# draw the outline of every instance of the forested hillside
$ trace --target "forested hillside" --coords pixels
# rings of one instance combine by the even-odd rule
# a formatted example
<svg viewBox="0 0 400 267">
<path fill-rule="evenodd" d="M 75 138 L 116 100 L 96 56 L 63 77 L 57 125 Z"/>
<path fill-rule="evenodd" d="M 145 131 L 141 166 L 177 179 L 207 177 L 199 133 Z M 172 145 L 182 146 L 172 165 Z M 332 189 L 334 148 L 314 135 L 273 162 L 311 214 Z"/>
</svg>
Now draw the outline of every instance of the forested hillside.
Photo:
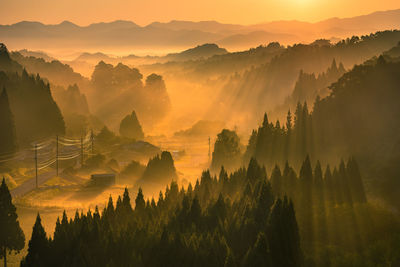
<svg viewBox="0 0 400 267">
<path fill-rule="evenodd" d="M 268 62 L 275 56 L 280 54 L 285 50 L 283 46 L 276 42 L 272 42 L 267 45 L 261 45 L 257 47 L 242 51 L 226 53 L 225 54 L 217 55 L 208 58 L 193 60 L 189 60 L 182 62 L 176 61 L 172 61 L 162 64 L 161 63 L 141 66 L 139 67 L 145 71 L 155 71 L 159 73 L 167 73 L 175 78 L 185 78 L 193 80 L 197 80 L 214 78 L 223 75 L 230 75 L 236 72 L 240 72 L 253 66 L 257 66 Z"/>
<path fill-rule="evenodd" d="M 383 234 L 389 228 L 396 234 L 400 229 L 391 215 L 367 203 L 357 163 L 353 158 L 332 171 L 328 165 L 324 172 L 318 161 L 313 170 L 308 156 L 304 161 L 298 174 L 286 163 L 282 173 L 277 165 L 268 177 L 264 168 L 253 158 L 247 168 L 242 168 L 228 175 L 222 167 L 218 178 L 205 171 L 195 185 L 180 189 L 176 182 L 172 182 L 164 192 L 160 192 L 158 200 L 146 200 L 140 188 L 132 208 L 128 190 L 115 201 L 111 197 L 101 213 L 96 206 L 95 212 L 76 213 L 74 218 L 68 219 L 65 213 L 57 222 L 54 235 L 46 235 L 38 217 L 34 226 L 27 256 L 22 262 L 22 266 L 51 266 L 55 265 L 70 266 L 113 266 L 309 266 L 315 264 L 319 266 L 365 266 L 381 264 L 399 263 L 398 246 L 390 247 L 391 242 L 398 242 L 398 236 L 387 237 Z M 382 249 L 389 254 L 385 257 L 376 256 Z M 379 242 L 384 246 L 376 247 L 375 242 Z"/>
<path fill-rule="evenodd" d="M 260 118 L 265 111 L 271 111 L 289 95 L 294 87 L 297 78 L 300 71 L 318 74 L 326 70 L 331 65 L 333 58 L 338 62 L 342 62 L 345 68 L 350 68 L 355 64 L 360 64 L 374 56 L 378 56 L 385 51 L 397 45 L 400 39 L 400 31 L 385 31 L 359 37 L 355 36 L 334 44 L 330 44 L 325 42 L 316 42 L 309 45 L 299 44 L 289 47 L 282 53 L 274 57 L 270 62 L 248 70 L 239 75 L 233 75 L 228 83 L 224 86 L 214 104 L 210 109 L 210 115 L 217 109 L 222 118 L 235 120 L 235 116 L 245 118 L 257 116 Z M 235 110 L 240 111 L 235 115 Z M 243 124 L 246 120 L 247 119 L 243 119 Z"/>
<path fill-rule="evenodd" d="M 171 103 L 163 77 L 154 73 L 147 76 L 144 83 L 142 80 L 143 76 L 138 69 L 129 67 L 121 63 L 115 66 L 101 61 L 96 67 L 92 75 L 91 82 L 92 87 L 90 95 L 90 99 L 94 110 L 93 112 L 105 122 L 113 126 L 134 109 L 144 125 L 150 128 L 167 115 L 171 108 Z"/>
<path fill-rule="evenodd" d="M 44 82 L 42 78 L 38 75 L 31 75 L 16 62 L 11 59 L 6 47 L 0 43 L 0 88 L 6 88 L 12 113 L 14 118 L 18 143 L 22 146 L 26 145 L 28 142 L 56 134 L 61 134 L 65 132 L 65 128 L 64 121 L 59 108 L 52 97 L 49 84 Z"/>
<path fill-rule="evenodd" d="M 400 62 L 388 62 L 381 56 L 374 63 L 370 61 L 363 65 L 356 66 L 329 87 L 331 91 L 330 95 L 322 99 L 317 96 L 312 112 L 307 103 L 298 103 L 296 109 L 287 113 L 287 119 L 283 122 L 271 122 L 265 113 L 262 125 L 258 129 L 253 131 L 244 154 L 244 163 L 247 164 L 251 157 L 255 157 L 270 170 L 277 162 L 282 165 L 288 160 L 299 167 L 303 159 L 308 153 L 313 160 L 319 159 L 324 163 L 338 162 L 338 157 L 356 156 L 359 160 L 365 177 L 368 191 L 375 197 L 383 199 L 395 207 L 400 208 L 398 195 L 394 188 L 398 188 L 400 180 L 397 165 L 400 158 L 398 151 L 400 140 L 399 106 L 397 101 L 400 97 L 398 86 L 400 82 Z M 238 146 L 230 141 L 224 141 L 226 148 L 218 152 L 216 142 L 213 158 L 218 157 L 219 165 L 228 165 L 232 160 L 232 155 L 229 151 Z"/>
<path fill-rule="evenodd" d="M 45 78 L 50 82 L 55 85 L 66 87 L 73 84 L 77 84 L 81 87 L 88 87 L 88 79 L 85 78 L 80 74 L 76 72 L 68 65 L 64 64 L 57 60 L 47 61 L 39 56 L 42 55 L 29 56 L 25 56 L 18 52 L 12 52 L 10 55 L 12 59 L 20 64 L 30 73 L 38 73 Z"/>
<path fill-rule="evenodd" d="M 301 70 L 292 92 L 284 101 L 281 105 L 279 105 L 269 113 L 273 117 L 282 117 L 281 115 L 286 113 L 289 110 L 295 110 L 298 102 L 302 103 L 307 102 L 312 104 L 317 97 L 318 96 L 322 98 L 328 96 L 330 93 L 329 87 L 332 83 L 337 81 L 346 71 L 342 63 L 337 64 L 335 59 L 333 60 L 331 66 L 325 71 L 317 75 L 314 73 L 306 73 Z"/>
</svg>

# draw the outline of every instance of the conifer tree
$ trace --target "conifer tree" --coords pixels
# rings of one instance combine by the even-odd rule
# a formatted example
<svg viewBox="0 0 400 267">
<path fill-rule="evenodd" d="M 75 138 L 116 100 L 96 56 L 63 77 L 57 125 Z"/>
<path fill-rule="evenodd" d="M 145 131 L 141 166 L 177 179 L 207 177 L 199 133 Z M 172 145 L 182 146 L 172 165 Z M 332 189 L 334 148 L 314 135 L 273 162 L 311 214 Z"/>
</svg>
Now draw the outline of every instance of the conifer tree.
<svg viewBox="0 0 400 267">
<path fill-rule="evenodd" d="M 144 138 L 144 134 L 141 126 L 138 119 L 135 111 L 131 111 L 133 112 L 129 115 L 128 115 L 121 121 L 120 125 L 119 132 L 121 136 L 127 137 L 135 139 L 142 139 Z"/>
<path fill-rule="evenodd" d="M 132 207 L 131 205 L 129 193 L 127 188 L 125 188 L 122 201 L 123 208 L 125 213 L 130 213 L 132 211 Z"/>
<path fill-rule="evenodd" d="M 319 161 L 317 161 L 314 171 L 314 189 L 313 191 L 315 198 L 314 200 L 319 204 L 317 205 L 324 205 L 324 193 L 323 178 L 321 165 Z"/>
<path fill-rule="evenodd" d="M 352 198 L 349 180 L 350 179 L 348 176 L 344 161 L 342 159 L 339 166 L 339 171 L 340 183 L 342 190 L 343 196 L 343 200 L 345 203 L 352 204 Z"/>
<path fill-rule="evenodd" d="M 292 129 L 292 115 L 290 111 L 290 108 L 287 115 L 286 128 L 289 133 Z"/>
<path fill-rule="evenodd" d="M 268 218 L 270 211 L 271 206 L 272 206 L 274 201 L 274 197 L 272 191 L 271 184 L 268 182 L 264 180 L 262 182 L 260 191 L 255 212 L 255 218 L 256 216 L 258 222 L 263 225 L 266 221 Z M 249 186 L 250 190 L 251 192 L 251 188 Z"/>
<path fill-rule="evenodd" d="M 268 117 L 267 113 L 264 113 L 263 121 L 262 126 L 264 128 L 268 127 L 269 124 Z"/>
<path fill-rule="evenodd" d="M 110 217 L 109 218 L 113 217 L 114 213 L 115 209 L 114 211 L 114 206 L 112 197 L 110 194 L 109 199 L 106 209 L 105 207 L 105 212 L 106 216 Z M 79 215 L 77 216 L 77 215 L 76 213 L 76 217 L 80 217 L 79 216 Z"/>
<path fill-rule="evenodd" d="M 214 150 L 212 154 L 211 169 L 218 172 L 223 164 L 226 169 L 230 170 L 234 168 L 238 165 L 241 160 L 240 139 L 235 131 L 232 131 L 227 129 L 224 129 L 217 135 L 217 139 L 214 146 Z"/>
<path fill-rule="evenodd" d="M 301 193 L 299 209 L 301 214 L 300 220 L 302 227 L 302 231 L 303 229 L 302 236 L 306 239 L 304 240 L 312 241 L 314 236 L 313 235 L 314 230 L 313 225 L 313 205 L 312 201 L 313 191 L 313 176 L 312 169 L 309 156 L 308 155 L 304 161 L 300 170 L 299 179 Z"/>
<path fill-rule="evenodd" d="M 36 266 L 40 267 L 43 266 L 47 266 L 47 262 L 49 245 L 49 241 L 46 236 L 46 233 L 41 223 L 41 219 L 39 214 L 38 214 L 34 225 L 31 238 L 29 242 L 28 253 L 24 260 L 21 262 L 21 266 Z"/>
<path fill-rule="evenodd" d="M 260 232 L 257 237 L 257 239 L 253 247 L 249 249 L 245 257 L 243 265 L 247 267 L 258 266 L 272 266 L 270 262 L 270 255 L 268 249 L 268 242 L 266 237 L 264 233 Z"/>
<path fill-rule="evenodd" d="M 248 181 L 252 183 L 256 183 L 254 182 L 260 179 L 266 179 L 266 174 L 265 169 L 264 169 L 260 166 L 255 158 L 251 158 L 247 169 L 247 173 L 246 176 Z"/>
<path fill-rule="evenodd" d="M 325 198 L 328 203 L 333 205 L 334 203 L 335 205 L 335 199 L 333 186 L 332 175 L 329 164 L 327 165 L 324 176 L 324 184 Z"/>
<path fill-rule="evenodd" d="M 195 224 L 197 225 L 200 221 L 201 216 L 202 212 L 200 204 L 198 199 L 197 196 L 193 199 L 191 206 L 191 208 L 189 214 L 189 218 L 190 222 Z"/>
<path fill-rule="evenodd" d="M 25 241 L 25 237 L 23 232 L 19 224 L 15 206 L 13 205 L 11 195 L 7 186 L 4 177 L 0 187 L 0 250 L 1 248 L 0 254 L 1 258 L 4 258 L 4 266 L 7 266 L 7 254 L 12 251 L 18 252 L 24 248 Z"/>
<path fill-rule="evenodd" d="M 334 196 L 336 204 L 343 204 L 343 194 L 341 181 L 340 174 L 337 168 L 335 167 L 332 173 L 332 177 L 333 185 Z"/>
<path fill-rule="evenodd" d="M 143 193 L 141 188 L 139 188 L 137 196 L 135 200 L 135 210 L 138 211 L 143 211 L 145 208 L 145 202 Z"/>
<path fill-rule="evenodd" d="M 267 237 L 269 242 L 269 249 L 271 257 L 271 266 L 302 266 L 302 256 L 299 233 L 294 210 L 292 202 L 285 197 L 283 200 L 277 199 L 272 209 L 268 224 L 268 233 Z"/>
<path fill-rule="evenodd" d="M 0 156 L 4 156 L 7 154 L 11 154 L 15 152 L 17 148 L 16 128 L 15 127 L 14 118 L 11 110 L 8 96 L 7 92 L 4 87 L 0 96 Z"/>
<path fill-rule="evenodd" d="M 282 177 L 280 169 L 278 165 L 275 165 L 271 175 L 271 184 L 274 194 L 276 197 L 280 197 L 283 191 L 282 188 Z"/>
<path fill-rule="evenodd" d="M 358 165 L 354 157 L 353 157 L 348 160 L 346 168 L 349 180 L 349 183 L 351 192 L 353 199 L 355 202 L 364 203 L 367 201 L 363 183 L 361 177 Z"/>
</svg>

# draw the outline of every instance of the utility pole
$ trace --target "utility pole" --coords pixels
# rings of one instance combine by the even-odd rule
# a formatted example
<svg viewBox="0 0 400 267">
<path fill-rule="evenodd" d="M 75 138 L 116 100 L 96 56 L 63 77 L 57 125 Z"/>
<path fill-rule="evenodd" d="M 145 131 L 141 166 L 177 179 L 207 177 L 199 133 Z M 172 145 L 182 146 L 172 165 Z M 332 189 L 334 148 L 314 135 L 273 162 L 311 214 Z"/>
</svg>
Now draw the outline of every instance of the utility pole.
<svg viewBox="0 0 400 267">
<path fill-rule="evenodd" d="M 58 177 L 59 171 L 59 138 L 57 134 L 56 139 L 56 174 Z"/>
<path fill-rule="evenodd" d="M 93 130 L 91 130 L 91 151 L 92 157 L 94 154 L 94 139 Z"/>
<path fill-rule="evenodd" d="M 209 162 L 211 159 L 211 145 L 210 140 L 211 142 L 210 137 L 209 135 L 208 142 L 209 148 L 208 152 Z"/>
<path fill-rule="evenodd" d="M 84 156 L 83 142 L 83 138 L 81 136 L 80 142 L 81 140 L 81 166 L 83 166 Z"/>
<path fill-rule="evenodd" d="M 35 144 L 35 169 L 36 185 L 36 190 L 38 187 L 38 167 L 37 160 L 38 162 L 37 153 L 37 144 Z"/>
</svg>

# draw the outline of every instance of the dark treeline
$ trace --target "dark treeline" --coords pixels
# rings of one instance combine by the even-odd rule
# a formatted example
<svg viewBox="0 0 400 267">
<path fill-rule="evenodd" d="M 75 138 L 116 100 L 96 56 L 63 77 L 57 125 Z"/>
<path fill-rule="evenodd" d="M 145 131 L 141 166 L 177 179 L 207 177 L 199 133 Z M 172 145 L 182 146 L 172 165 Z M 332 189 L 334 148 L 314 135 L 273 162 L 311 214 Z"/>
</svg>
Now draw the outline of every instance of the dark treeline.
<svg viewBox="0 0 400 267">
<path fill-rule="evenodd" d="M 264 63 L 247 69 L 238 74 L 232 75 L 229 81 L 220 92 L 218 97 L 210 108 L 208 115 L 215 116 L 215 110 L 219 111 L 219 118 L 228 120 L 243 115 L 243 110 L 249 113 L 249 116 L 259 116 L 266 111 L 266 106 L 272 110 L 277 106 L 284 101 L 286 97 L 290 94 L 301 70 L 307 73 L 321 73 L 329 67 L 333 59 L 343 63 L 346 68 L 351 67 L 355 64 L 360 64 L 374 56 L 376 56 L 393 47 L 399 42 L 400 31 L 382 31 L 359 37 L 355 36 L 334 44 L 327 42 L 316 42 L 309 44 L 297 44 L 288 47 L 268 61 L 264 61 Z"/>
<path fill-rule="evenodd" d="M 88 89 L 90 86 L 90 81 L 73 70 L 69 65 L 61 63 L 60 61 L 47 58 L 49 61 L 45 61 L 46 55 L 33 53 L 33 55 L 44 58 L 39 58 L 32 56 L 24 56 L 24 50 L 20 52 L 11 52 L 10 57 L 13 61 L 21 65 L 26 69 L 28 73 L 39 73 L 43 80 L 50 83 L 51 92 L 55 101 L 59 107 L 64 118 L 66 131 L 67 136 L 74 136 L 79 137 L 83 135 L 91 129 L 99 130 L 103 125 L 99 119 L 90 114 L 87 96 Z M 25 50 L 25 53 L 32 53 Z"/>
<path fill-rule="evenodd" d="M 15 73 L 8 73 L 0 72 L 0 88 L 5 88 L 8 94 L 11 110 L 15 120 L 16 130 L 18 140 L 22 145 L 34 140 L 47 137 L 56 134 L 63 134 L 65 131 L 65 126 L 63 118 L 59 108 L 52 97 L 49 85 L 44 83 L 40 76 L 29 75 L 24 69 L 21 74 Z"/>
<path fill-rule="evenodd" d="M 305 102 L 311 103 L 315 100 L 317 96 L 324 97 L 330 95 L 329 87 L 332 83 L 337 81 L 346 71 L 342 63 L 337 64 L 335 59 L 333 60 L 331 66 L 324 72 L 320 73 L 317 75 L 314 73 L 307 73 L 302 70 L 300 72 L 296 82 L 292 93 L 286 98 L 284 102 L 271 112 L 273 114 L 282 114 L 289 109 L 295 109 L 298 102 L 304 103 Z"/>
<path fill-rule="evenodd" d="M 28 72 L 33 73 L 38 73 L 42 76 L 49 80 L 52 84 L 65 87 L 66 88 L 72 84 L 76 84 L 80 87 L 86 87 L 89 82 L 87 78 L 85 78 L 80 74 L 76 72 L 68 65 L 63 63 L 58 60 L 52 59 L 48 61 L 38 56 L 43 57 L 46 55 L 26 56 L 25 56 L 20 52 L 12 52 L 10 55 L 13 60 L 14 60 L 26 68 Z"/>
<path fill-rule="evenodd" d="M 180 189 L 175 181 L 166 188 L 165 193 L 160 192 L 158 202 L 153 199 L 146 201 L 140 188 L 132 208 L 128 190 L 114 203 L 112 197 L 101 214 L 97 208 L 93 213 L 89 211 L 85 214 L 77 212 L 74 218 L 68 219 L 65 213 L 61 219 L 57 221 L 53 238 L 47 237 L 38 217 L 34 227 L 27 254 L 21 264 L 23 266 L 301 266 L 303 262 L 299 233 L 293 204 L 287 197 L 275 198 L 264 169 L 254 161 L 247 169 L 243 168 L 229 175 L 222 168 L 219 178 L 211 176 L 208 171 L 203 172 L 201 179 L 196 182 L 195 186 L 189 185 L 187 189 Z"/>
<path fill-rule="evenodd" d="M 270 61 L 274 57 L 285 51 L 285 47 L 277 42 L 272 42 L 267 45 L 263 45 L 243 51 L 233 52 L 218 55 L 218 54 L 207 58 L 192 60 L 188 60 L 183 62 L 175 61 L 171 61 L 164 63 L 158 63 L 150 65 L 143 65 L 142 69 L 147 71 L 166 72 L 173 72 L 175 78 L 183 78 L 198 82 L 210 83 L 212 79 L 219 76 L 232 75 L 233 73 L 240 72 L 253 66 L 258 66 Z"/>
<path fill-rule="evenodd" d="M 367 203 L 358 166 L 353 157 L 332 170 L 328 165 L 324 171 L 318 161 L 313 168 L 307 156 L 298 173 L 287 163 L 282 171 L 277 165 L 268 177 L 265 168 L 252 158 L 247 168 L 241 168 L 229 175 L 222 166 L 218 177 L 211 176 L 209 171 L 205 171 L 193 187 L 190 183 L 186 190 L 173 181 L 157 199 L 145 200 L 140 188 L 133 208 L 127 190 L 117 200 L 115 206 L 111 196 L 102 213 L 96 208 L 94 212 L 76 213 L 74 218 L 68 219 L 66 214 L 57 222 L 53 238 L 46 235 L 38 217 L 34 227 L 27 255 L 22 262 L 22 266 L 247 266 L 372 266 L 398 263 L 398 247 L 390 245 L 398 242 L 399 224 L 387 213 Z M 387 236 L 387 229 L 392 229 L 394 236 Z"/>
<path fill-rule="evenodd" d="M 227 129 L 223 129 L 217 136 L 217 139 L 214 146 L 214 150 L 212 154 L 212 160 L 210 169 L 214 172 L 219 171 L 222 165 L 229 171 L 233 171 L 240 163 L 241 161 L 240 144 L 240 140 L 238 136 L 235 131 L 232 131 Z"/>
<path fill-rule="evenodd" d="M 59 108 L 53 98 L 50 91 L 50 86 L 38 75 L 29 75 L 25 69 L 10 58 L 7 48 L 2 44 L 0 44 L 0 86 L 1 90 L 5 89 L 7 93 L 9 105 L 11 110 L 11 114 L 15 124 L 16 134 L 17 140 L 3 139 L 2 142 L 9 143 L 18 143 L 20 147 L 25 145 L 31 141 L 50 136 L 54 134 L 63 134 L 65 131 L 65 126 L 63 118 Z M 3 120 L 9 120 L 9 115 L 1 113 L 0 117 L 5 116 Z"/>
<path fill-rule="evenodd" d="M 138 183 L 147 183 L 154 186 L 155 185 L 162 186 L 169 183 L 167 182 L 177 179 L 177 173 L 174 165 L 174 161 L 170 152 L 166 151 L 161 152 L 163 153 L 157 155 L 149 160 L 147 165 Z"/>
<path fill-rule="evenodd" d="M 398 193 L 392 190 L 399 186 L 398 171 L 396 162 L 400 157 L 398 151 L 400 127 L 398 122 L 399 106 L 396 100 L 400 98 L 398 87 L 400 83 L 400 62 L 387 62 L 382 56 L 372 62 L 355 67 L 330 86 L 331 94 L 324 98 L 316 98 L 311 113 L 307 103 L 298 103 L 294 112 L 288 112 L 286 122 L 271 123 L 266 114 L 261 126 L 252 132 L 245 155 L 245 163 L 253 156 L 270 169 L 275 163 L 284 164 L 287 159 L 296 166 L 300 166 L 302 159 L 308 154 L 314 159 L 318 158 L 323 162 L 331 162 L 336 159 L 337 155 L 346 156 L 355 155 L 360 161 L 366 174 L 366 178 L 372 181 L 371 192 L 380 196 L 384 195 L 384 199 L 393 205 L 399 208 Z"/>
<path fill-rule="evenodd" d="M 126 137 L 136 139 L 142 139 L 144 138 L 144 134 L 142 128 L 138 119 L 135 111 L 132 111 L 132 113 L 123 118 L 120 124 L 119 131 L 120 135 Z"/>
</svg>

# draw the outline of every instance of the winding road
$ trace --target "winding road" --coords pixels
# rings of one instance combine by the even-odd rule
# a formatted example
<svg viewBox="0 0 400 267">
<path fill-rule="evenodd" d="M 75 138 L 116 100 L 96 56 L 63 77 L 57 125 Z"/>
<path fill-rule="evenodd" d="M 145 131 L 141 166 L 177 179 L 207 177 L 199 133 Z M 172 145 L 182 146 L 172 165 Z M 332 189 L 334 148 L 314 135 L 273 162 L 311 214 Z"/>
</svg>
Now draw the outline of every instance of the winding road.
<svg viewBox="0 0 400 267">
<path fill-rule="evenodd" d="M 19 186 L 10 191 L 13 198 L 25 195 L 36 188 L 36 180 L 34 176 L 23 183 Z M 38 186 L 39 186 L 45 183 L 50 179 L 56 176 L 56 171 L 52 171 L 44 173 L 38 175 Z"/>
</svg>

